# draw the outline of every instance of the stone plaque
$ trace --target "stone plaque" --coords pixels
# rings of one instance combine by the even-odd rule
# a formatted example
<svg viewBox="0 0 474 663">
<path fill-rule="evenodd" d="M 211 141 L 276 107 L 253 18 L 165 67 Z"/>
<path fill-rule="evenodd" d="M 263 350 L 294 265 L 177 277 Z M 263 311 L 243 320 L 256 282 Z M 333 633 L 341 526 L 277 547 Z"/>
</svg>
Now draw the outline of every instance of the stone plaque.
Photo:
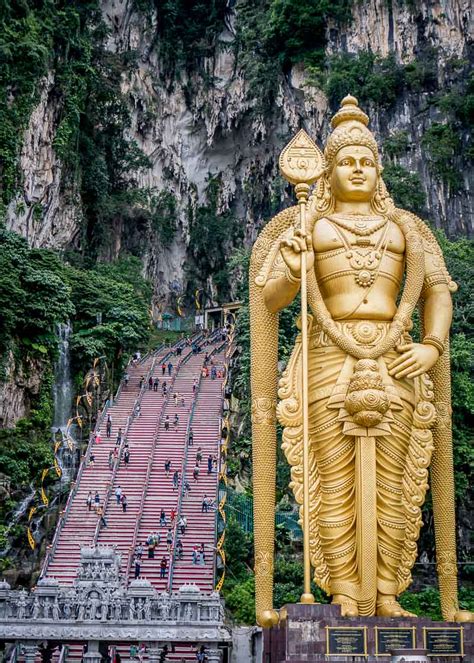
<svg viewBox="0 0 474 663">
<path fill-rule="evenodd" d="M 429 655 L 438 656 L 464 656 L 463 635 L 463 628 L 423 627 L 424 645 Z"/>
<path fill-rule="evenodd" d="M 367 656 L 367 631 L 366 627 L 332 627 L 326 626 L 326 652 L 328 656 L 335 655 L 350 655 L 354 656 L 358 655 Z"/>
<path fill-rule="evenodd" d="M 375 626 L 375 652 L 376 656 L 389 656 L 392 650 L 415 649 L 415 633 L 416 627 L 379 627 Z"/>
</svg>

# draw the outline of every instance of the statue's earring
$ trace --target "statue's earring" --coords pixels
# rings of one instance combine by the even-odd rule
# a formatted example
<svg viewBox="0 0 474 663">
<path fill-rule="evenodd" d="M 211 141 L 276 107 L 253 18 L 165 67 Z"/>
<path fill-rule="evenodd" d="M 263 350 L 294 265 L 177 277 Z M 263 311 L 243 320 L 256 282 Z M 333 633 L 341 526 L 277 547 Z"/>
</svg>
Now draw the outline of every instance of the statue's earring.
<svg viewBox="0 0 474 663">
<path fill-rule="evenodd" d="M 330 182 L 329 178 L 327 173 L 325 173 L 318 183 L 317 192 L 317 198 L 318 202 L 317 207 L 319 211 L 326 211 L 332 207 L 333 203 L 333 199 Z"/>
</svg>

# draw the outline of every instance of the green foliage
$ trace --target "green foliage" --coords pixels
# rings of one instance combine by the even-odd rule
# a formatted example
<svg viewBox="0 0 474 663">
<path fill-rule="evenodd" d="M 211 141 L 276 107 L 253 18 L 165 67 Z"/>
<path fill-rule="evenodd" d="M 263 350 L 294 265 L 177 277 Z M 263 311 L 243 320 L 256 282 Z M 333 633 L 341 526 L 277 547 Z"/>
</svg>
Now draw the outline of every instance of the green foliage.
<svg viewBox="0 0 474 663">
<path fill-rule="evenodd" d="M 226 606 L 232 613 L 233 617 L 238 623 L 249 624 L 255 624 L 256 619 L 255 612 L 255 582 L 254 575 L 249 573 L 246 578 L 239 582 L 226 582 L 224 585 L 224 594 Z"/>
<path fill-rule="evenodd" d="M 134 140 L 127 138 L 126 131 L 130 126 L 129 110 L 120 89 L 122 73 L 134 65 L 133 53 L 115 54 L 103 49 L 107 32 L 102 21 L 97 0 L 47 1 L 39 3 L 29 0 L 19 3 L 3 0 L 1 4 L 0 37 L 0 102 L 0 151 L 2 158 L 0 173 L 2 200 L 6 205 L 18 190 L 20 183 L 18 164 L 22 135 L 32 109 L 39 99 L 40 82 L 50 70 L 54 72 L 54 102 L 60 113 L 54 144 L 55 150 L 67 167 L 64 180 L 73 188 L 79 187 L 84 215 L 83 239 L 96 252 L 108 244 L 111 226 L 118 220 L 133 219 L 143 205 L 145 193 L 136 187 L 134 178 L 140 170 L 149 167 L 149 162 Z M 41 219 L 42 209 L 40 204 L 33 207 L 33 215 Z"/>
<path fill-rule="evenodd" d="M 418 214 L 422 214 L 425 208 L 426 198 L 419 175 L 417 173 L 411 172 L 399 165 L 389 164 L 384 168 L 383 177 L 389 192 L 397 206 L 411 211 Z"/>
<path fill-rule="evenodd" d="M 1 0 L 0 5 L 0 151 L 2 158 L 0 169 L 1 192 L 3 202 L 8 203 L 14 194 L 19 182 L 18 160 L 22 136 L 22 132 L 26 127 L 31 110 L 38 99 L 38 84 L 52 66 L 65 62 L 70 56 L 74 57 L 74 50 L 87 17 L 93 16 L 97 10 L 98 2 L 91 0 L 73 2 L 46 0 L 40 3 L 27 0 L 16 2 L 9 0 Z"/>
<path fill-rule="evenodd" d="M 25 353 L 35 355 L 44 355 L 47 351 L 55 349 L 54 324 L 65 320 L 74 313 L 74 307 L 70 299 L 70 287 L 57 275 L 60 268 L 60 260 L 51 251 L 30 249 L 25 239 L 14 233 L 0 228 L 0 355 L 6 359 L 5 353 L 10 347 L 12 339 L 23 340 Z"/>
<path fill-rule="evenodd" d="M 391 133 L 383 142 L 383 150 L 386 155 L 391 158 L 403 156 L 407 152 L 409 145 L 409 139 L 407 131 L 402 130 Z"/>
<path fill-rule="evenodd" d="M 428 155 L 428 163 L 433 172 L 445 182 L 455 191 L 459 187 L 459 172 L 453 165 L 453 160 L 457 155 L 461 146 L 461 142 L 458 134 L 454 127 L 450 124 L 433 123 L 425 132 L 422 138 L 422 146 L 426 148 Z"/>
<path fill-rule="evenodd" d="M 459 501 L 465 501 L 469 488 L 472 483 L 472 468 L 474 464 L 474 449 L 472 443 L 474 436 L 473 418 L 474 410 L 474 340 L 472 331 L 474 322 L 474 307 L 472 296 L 474 285 L 474 242 L 468 239 L 448 240 L 443 233 L 438 232 L 437 237 L 444 254 L 447 266 L 452 278 L 458 285 L 458 290 L 453 296 L 454 311 L 451 332 L 452 390 L 454 455 L 456 492 Z"/>
<path fill-rule="evenodd" d="M 326 32 L 328 19 L 344 23 L 350 19 L 350 2 L 346 0 L 273 0 L 269 3 L 268 20 L 264 36 L 269 54 L 279 58 L 284 66 L 305 60 L 310 56 L 311 62 L 324 61 L 324 50 L 326 43 Z"/>
<path fill-rule="evenodd" d="M 225 301 L 228 295 L 229 281 L 229 271 L 226 257 L 229 249 L 244 235 L 238 220 L 229 210 L 218 212 L 219 197 L 222 184 L 220 177 L 209 177 L 206 192 L 206 204 L 201 204 L 189 209 L 189 247 L 194 260 L 187 270 L 190 277 L 190 288 L 199 285 L 205 285 L 207 278 L 212 274 L 213 280 L 218 290 L 218 297 L 220 301 Z"/>
<path fill-rule="evenodd" d="M 247 81 L 252 102 L 251 113 L 257 114 L 270 113 L 278 90 L 278 83 L 282 77 L 281 62 L 279 58 L 271 55 L 266 46 L 264 36 L 268 21 L 268 0 L 243 0 L 239 5 L 235 50 Z"/>
<path fill-rule="evenodd" d="M 51 446 L 49 441 L 50 437 L 49 432 L 45 427 L 39 427 L 29 419 L 23 419 L 18 421 L 14 429 L 0 429 L 0 472 L 7 474 L 10 478 L 13 486 L 17 489 L 28 484 L 44 467 L 52 463 L 53 457 Z M 41 412 L 40 417 L 44 418 Z"/>
<path fill-rule="evenodd" d="M 433 47 L 425 47 L 412 62 L 408 63 L 404 68 L 404 75 L 406 87 L 411 91 L 415 92 L 428 91 L 433 91 L 437 88 L 438 82 L 438 56 L 437 49 Z"/>
<path fill-rule="evenodd" d="M 110 364 L 116 364 L 122 356 L 146 345 L 149 333 L 148 308 L 151 295 L 150 285 L 141 277 L 141 263 L 138 258 L 129 257 L 111 264 L 100 264 L 92 269 L 81 269 L 65 266 L 65 277 L 71 289 L 71 299 L 74 304 L 76 312 L 72 319 L 74 333 L 71 338 L 73 364 L 77 370 L 88 366 L 95 357 L 105 355 Z M 101 314 L 101 323 L 97 323 L 97 314 Z"/>
<path fill-rule="evenodd" d="M 226 0 L 134 0 L 135 8 L 150 16 L 154 14 L 159 52 L 169 72 L 173 68 L 177 70 L 182 66 L 194 69 L 202 65 L 202 59 L 211 56 L 219 34 L 224 28 L 224 21 L 227 5 Z"/>
<path fill-rule="evenodd" d="M 400 596 L 400 603 L 402 607 L 419 616 L 427 617 L 434 620 L 442 620 L 440 605 L 439 589 L 432 587 L 426 587 L 418 592 L 406 592 Z M 471 589 L 466 587 L 461 587 L 459 591 L 459 601 L 461 609 L 470 610 L 474 610 L 474 597 Z"/>
<path fill-rule="evenodd" d="M 403 67 L 398 64 L 393 54 L 383 58 L 369 51 L 361 51 L 357 55 L 347 54 L 340 54 L 330 57 L 327 63 L 328 69 L 324 89 L 333 108 L 338 107 L 341 99 L 349 93 L 357 97 L 361 104 L 372 102 L 382 108 L 388 108 L 393 105 L 403 89 L 404 83 L 404 74 Z"/>
<path fill-rule="evenodd" d="M 157 232 L 163 246 L 167 247 L 170 245 L 174 237 L 176 229 L 176 215 L 177 209 L 175 196 L 169 191 L 163 190 L 157 195 L 153 197 L 150 206 L 151 210 L 150 219 L 153 230 Z"/>
</svg>

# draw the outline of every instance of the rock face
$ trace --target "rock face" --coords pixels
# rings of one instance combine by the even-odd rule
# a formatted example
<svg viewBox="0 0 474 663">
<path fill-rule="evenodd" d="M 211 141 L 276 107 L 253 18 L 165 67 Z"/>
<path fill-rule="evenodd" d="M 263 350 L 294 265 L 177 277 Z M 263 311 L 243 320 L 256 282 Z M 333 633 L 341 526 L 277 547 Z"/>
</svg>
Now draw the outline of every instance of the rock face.
<svg viewBox="0 0 474 663">
<path fill-rule="evenodd" d="M 37 396 L 41 387 L 43 376 L 42 368 L 39 362 L 29 361 L 27 365 L 23 364 L 16 366 L 14 354 L 11 351 L 5 363 L 6 369 L 6 377 L 5 381 L 0 382 L 0 428 L 6 428 L 13 427 L 18 419 L 29 416 L 31 405 L 31 401 L 32 397 Z"/>
<path fill-rule="evenodd" d="M 266 218 L 289 202 L 290 192 L 278 176 L 278 155 L 291 136 L 302 124 L 315 139 L 322 142 L 327 134 L 330 112 L 325 94 L 307 84 L 308 73 L 297 64 L 278 84 L 275 106 L 267 113 L 258 113 L 238 50 L 234 48 L 240 3 L 230 9 L 213 57 L 205 60 L 206 84 L 201 75 L 179 72 L 179 78 L 167 81 L 156 48 L 156 18 L 135 12 L 133 0 L 103 0 L 102 14 L 111 31 L 105 48 L 113 52 L 136 50 L 138 67 L 122 74 L 122 87 L 132 110 L 132 135 L 152 162 L 151 168 L 140 176 L 139 185 L 173 192 L 177 202 L 177 231 L 170 245 L 166 247 L 145 229 L 140 237 L 145 271 L 154 283 L 156 301 L 165 305 L 171 292 L 185 292 L 189 279 L 187 268 L 192 260 L 189 239 L 189 211 L 205 201 L 209 177 L 221 178 L 217 212 L 232 210 L 242 227 L 245 244 L 250 245 Z M 353 5 L 353 16 L 346 27 L 328 26 L 327 53 L 372 51 L 383 56 L 393 53 L 399 63 L 413 62 L 428 46 L 437 50 L 439 84 L 448 84 L 448 63 L 468 57 L 471 13 L 470 0 L 428 0 L 415 9 L 405 0 L 366 0 Z M 67 247 L 75 239 L 81 211 L 62 190 L 61 165 L 52 146 L 58 109 L 52 94 L 53 75 L 43 82 L 43 92 L 25 135 L 22 162 L 25 182 L 23 200 L 16 200 L 9 210 L 9 226 L 27 236 L 35 246 Z M 426 197 L 426 218 L 451 233 L 470 234 L 474 208 L 470 181 L 472 173 L 461 156 L 454 157 L 463 185 L 455 192 L 429 169 L 420 141 L 428 126 L 444 119 L 425 93 L 405 93 L 386 114 L 367 107 L 376 135 L 381 139 L 398 132 L 406 132 L 409 148 L 397 163 L 419 174 Z M 135 242 L 125 224 L 117 221 L 107 257 L 114 257 Z"/>
<path fill-rule="evenodd" d="M 64 248 L 72 242 L 80 217 L 80 201 L 71 199 L 63 190 L 63 170 L 61 162 L 55 152 L 53 144 L 58 124 L 60 108 L 57 97 L 54 93 L 54 75 L 51 73 L 39 83 L 40 96 L 39 101 L 32 113 L 24 137 L 20 160 L 23 182 L 22 193 L 11 202 L 7 214 L 7 222 L 10 229 L 26 237 L 33 246 L 53 248 Z"/>
</svg>

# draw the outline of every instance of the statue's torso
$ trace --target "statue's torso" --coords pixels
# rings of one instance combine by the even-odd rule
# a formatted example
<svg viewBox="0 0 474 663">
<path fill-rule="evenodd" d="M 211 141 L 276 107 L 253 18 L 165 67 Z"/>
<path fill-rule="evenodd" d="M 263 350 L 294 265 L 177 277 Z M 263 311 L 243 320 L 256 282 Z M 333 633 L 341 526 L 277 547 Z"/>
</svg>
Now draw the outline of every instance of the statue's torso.
<svg viewBox="0 0 474 663">
<path fill-rule="evenodd" d="M 313 245 L 315 253 L 315 272 L 326 306 L 334 319 L 357 319 L 392 320 L 397 308 L 397 300 L 404 271 L 405 239 L 398 226 L 390 221 L 371 234 L 363 234 L 384 222 L 382 217 L 365 219 L 338 215 L 339 225 L 326 218 L 319 219 L 314 226 L 313 235 Z M 349 227 L 358 230 L 359 234 L 349 231 Z"/>
</svg>

